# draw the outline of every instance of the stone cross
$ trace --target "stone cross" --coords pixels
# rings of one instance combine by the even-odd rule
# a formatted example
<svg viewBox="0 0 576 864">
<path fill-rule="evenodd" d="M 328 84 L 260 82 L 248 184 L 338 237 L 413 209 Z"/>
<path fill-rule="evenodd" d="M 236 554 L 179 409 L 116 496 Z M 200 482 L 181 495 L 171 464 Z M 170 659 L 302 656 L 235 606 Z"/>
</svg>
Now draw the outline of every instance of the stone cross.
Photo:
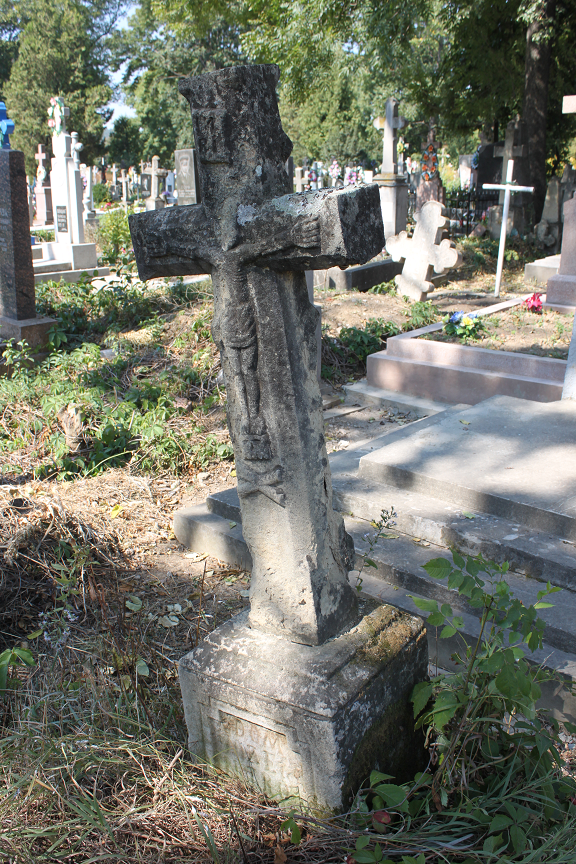
<svg viewBox="0 0 576 864">
<path fill-rule="evenodd" d="M 308 296 L 304 271 L 366 262 L 382 249 L 384 239 L 378 190 L 373 186 L 295 194 L 284 166 L 292 146 L 281 125 L 275 90 L 279 75 L 278 66 L 230 67 L 179 82 L 179 90 L 190 102 L 203 203 L 129 216 L 140 279 L 211 272 L 214 288 L 213 337 L 220 351 L 227 392 L 229 428 L 235 455 L 243 533 L 253 559 L 249 621 L 254 628 L 303 644 L 318 645 L 346 629 L 355 618 L 357 601 L 346 574 L 350 566 L 342 517 L 333 511 L 331 481 L 323 432 L 322 402 L 316 371 L 316 330 L 318 315 Z"/>
<path fill-rule="evenodd" d="M 4 102 L 0 102 L 0 149 L 10 150 L 10 145 L 9 136 L 13 133 L 15 128 L 14 121 L 7 117 L 7 110 Z"/>
<path fill-rule="evenodd" d="M 120 177 L 120 182 L 122 189 L 122 201 L 125 207 L 127 207 L 128 201 L 128 187 L 129 179 L 124 168 L 122 167 Z"/>
<path fill-rule="evenodd" d="M 392 97 L 386 100 L 386 109 L 383 142 L 383 153 L 382 174 L 388 173 L 397 174 L 398 170 L 397 139 L 397 130 L 404 127 L 406 122 L 404 117 L 398 117 L 398 101 Z"/>
<path fill-rule="evenodd" d="M 39 144 L 35 158 L 38 163 L 37 174 L 36 173 L 37 181 L 40 185 L 47 185 L 47 177 L 48 173 L 44 163 L 47 161 L 48 156 L 43 145 Z"/>
<path fill-rule="evenodd" d="M 294 182 L 295 188 L 296 193 L 300 193 L 304 191 L 304 169 L 301 167 L 296 167 L 294 176 L 295 178 Z"/>
<path fill-rule="evenodd" d="M 112 184 L 115 188 L 117 185 L 117 176 L 118 170 L 116 165 L 115 162 L 112 166 Z"/>
<path fill-rule="evenodd" d="M 499 298 L 507 231 L 508 216 L 510 204 L 511 194 L 519 192 L 533 192 L 534 187 L 520 186 L 514 184 L 512 180 L 514 168 L 514 159 L 509 159 L 507 163 L 507 169 L 506 180 L 504 184 L 483 184 L 483 189 L 495 189 L 504 190 L 504 196 L 500 240 L 497 267 L 495 289 L 495 296 Z"/>
<path fill-rule="evenodd" d="M 442 230 L 447 223 L 441 203 L 434 201 L 426 201 L 417 215 L 416 227 L 412 238 L 408 238 L 406 230 L 386 241 L 386 249 L 394 261 L 404 261 L 403 272 L 395 277 L 398 294 L 406 295 L 417 301 L 426 301 L 428 292 L 434 291 L 435 286 L 431 281 L 432 273 L 443 274 L 446 270 L 460 266 L 462 257 L 449 239 L 441 240 Z"/>
</svg>

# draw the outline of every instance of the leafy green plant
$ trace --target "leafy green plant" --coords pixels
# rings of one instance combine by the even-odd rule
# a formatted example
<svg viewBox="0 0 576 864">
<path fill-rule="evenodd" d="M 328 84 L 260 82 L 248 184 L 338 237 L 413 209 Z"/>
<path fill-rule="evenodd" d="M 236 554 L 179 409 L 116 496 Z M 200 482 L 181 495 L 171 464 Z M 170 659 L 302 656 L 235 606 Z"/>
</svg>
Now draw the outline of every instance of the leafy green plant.
<svg viewBox="0 0 576 864">
<path fill-rule="evenodd" d="M 29 666 L 33 666 L 35 663 L 33 656 L 29 650 L 25 648 L 14 647 L 4 650 L 0 655 L 0 695 L 10 689 L 17 685 L 17 679 L 8 681 L 8 674 L 13 669 L 23 665 Z"/>
<path fill-rule="evenodd" d="M 392 321 L 387 322 L 382 319 L 370 319 L 363 329 L 355 327 L 346 327 L 341 329 L 339 335 L 340 342 L 345 346 L 358 364 L 365 365 L 367 356 L 380 350 L 386 339 L 401 332 L 400 328 Z"/>
<path fill-rule="evenodd" d="M 367 293 L 379 295 L 390 294 L 396 294 L 396 285 L 394 279 L 385 282 L 383 282 L 376 285 L 369 289 Z"/>
<path fill-rule="evenodd" d="M 110 191 L 107 185 L 102 183 L 98 183 L 93 185 L 92 192 L 94 206 L 99 208 L 102 203 L 107 203 L 111 201 Z"/>
<path fill-rule="evenodd" d="M 132 244 L 127 215 L 122 208 L 116 208 L 100 216 L 99 222 L 98 233 L 99 241 L 103 251 L 103 257 L 111 261 L 115 261 L 121 249 L 132 249 Z"/>
<path fill-rule="evenodd" d="M 415 301 L 410 307 L 406 314 L 408 319 L 407 323 L 404 325 L 403 330 L 407 331 L 420 328 L 436 322 L 439 315 L 439 311 L 437 307 L 433 305 L 431 301 Z"/>
<path fill-rule="evenodd" d="M 512 592 L 505 578 L 509 564 L 499 565 L 480 556 L 464 558 L 454 551 L 451 561 L 438 557 L 424 566 L 431 578 L 447 581 L 447 587 L 458 592 L 461 603 L 479 611 L 479 634 L 470 645 L 462 637 L 462 648 L 452 656 L 457 672 L 445 673 L 415 686 L 412 696 L 417 727 L 424 727 L 430 754 L 429 769 L 409 784 L 395 785 L 391 776 L 372 771 L 369 787 L 361 791 L 351 819 L 367 832 L 358 839 L 350 858 L 360 864 L 385 861 L 384 852 L 427 848 L 436 860 L 457 860 L 446 856 L 448 852 L 468 864 L 498 861 L 516 862 L 559 861 L 569 850 L 567 837 L 576 824 L 576 782 L 562 773 L 558 747 L 558 723 L 536 710 L 542 683 L 554 677 L 526 658 L 543 644 L 544 623 L 538 616 L 538 610 L 553 605 L 545 599 L 559 589 L 547 584 L 537 595 L 537 602 L 527 608 Z M 462 632 L 464 621 L 450 606 L 431 599 L 413 597 L 416 607 L 428 613 L 427 625 L 441 627 L 440 638 L 451 638 Z M 554 847 L 561 857 L 545 856 Z"/>
<path fill-rule="evenodd" d="M 371 526 L 375 529 L 375 534 L 365 533 L 364 538 L 368 544 L 368 549 L 366 553 L 362 555 L 362 561 L 358 574 L 356 584 L 356 588 L 358 592 L 362 591 L 362 573 L 365 567 L 371 567 L 377 570 L 377 565 L 372 557 L 373 551 L 379 540 L 384 539 L 394 539 L 399 535 L 392 535 L 385 533 L 392 529 L 396 524 L 394 520 L 397 514 L 392 505 L 388 510 L 383 508 L 381 511 L 380 518 L 371 522 Z"/>
</svg>

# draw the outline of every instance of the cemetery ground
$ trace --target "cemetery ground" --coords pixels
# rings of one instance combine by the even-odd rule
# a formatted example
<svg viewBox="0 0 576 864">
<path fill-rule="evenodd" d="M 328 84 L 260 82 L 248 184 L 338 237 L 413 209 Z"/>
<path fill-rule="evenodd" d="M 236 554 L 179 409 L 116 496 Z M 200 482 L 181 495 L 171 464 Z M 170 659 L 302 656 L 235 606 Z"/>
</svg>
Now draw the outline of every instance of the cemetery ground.
<svg viewBox="0 0 576 864">
<path fill-rule="evenodd" d="M 117 279 L 104 284 L 44 285 L 37 293 L 38 310 L 59 319 L 48 358 L 33 367 L 17 345 L 5 355 L 6 373 L 0 380 L 0 547 L 4 603 L 0 613 L 0 757 L 4 782 L 0 800 L 0 862 L 49 862 L 256 862 L 401 861 L 405 864 L 451 862 L 569 862 L 573 851 L 574 806 L 559 780 L 576 775 L 572 735 L 545 723 L 538 730 L 539 759 L 533 760 L 534 726 L 527 735 L 508 718 L 507 739 L 494 735 L 474 756 L 484 777 L 464 818 L 454 808 L 457 783 L 434 789 L 424 815 L 384 796 L 382 778 L 374 777 L 355 818 L 322 820 L 298 811 L 295 816 L 251 787 L 248 778 L 230 777 L 206 764 L 194 764 L 187 750 L 176 662 L 207 633 L 246 605 L 250 575 L 182 548 L 171 533 L 171 513 L 235 482 L 218 356 L 210 337 L 211 281 L 158 280 L 146 286 L 134 279 L 128 255 L 117 259 Z M 343 404 L 342 384 L 363 374 L 366 354 L 380 348 L 386 335 L 431 323 L 450 311 L 491 305 L 497 249 L 490 241 L 464 241 L 465 266 L 425 304 L 409 304 L 382 286 L 379 293 L 338 295 L 320 290 L 316 299 L 324 309 L 323 370 L 328 451 L 342 449 L 417 418 L 409 413 Z M 502 297 L 530 292 L 522 278 L 526 250 L 519 243 L 512 245 Z M 500 746 L 514 737 L 523 767 L 538 761 L 538 770 L 502 779 Z M 526 311 L 526 322 L 532 330 L 538 317 Z M 489 702 L 469 702 L 481 712 Z"/>
</svg>

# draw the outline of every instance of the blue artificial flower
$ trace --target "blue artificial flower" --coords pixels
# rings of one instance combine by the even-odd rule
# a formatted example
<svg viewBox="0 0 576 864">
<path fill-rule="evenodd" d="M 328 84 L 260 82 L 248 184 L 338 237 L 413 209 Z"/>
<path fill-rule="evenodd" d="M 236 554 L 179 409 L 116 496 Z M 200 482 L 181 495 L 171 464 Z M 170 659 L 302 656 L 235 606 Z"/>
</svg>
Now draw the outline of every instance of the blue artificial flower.
<svg viewBox="0 0 576 864">
<path fill-rule="evenodd" d="M 460 311 L 452 314 L 450 318 L 450 323 L 458 323 L 465 314 L 465 312 L 464 311 Z"/>
</svg>

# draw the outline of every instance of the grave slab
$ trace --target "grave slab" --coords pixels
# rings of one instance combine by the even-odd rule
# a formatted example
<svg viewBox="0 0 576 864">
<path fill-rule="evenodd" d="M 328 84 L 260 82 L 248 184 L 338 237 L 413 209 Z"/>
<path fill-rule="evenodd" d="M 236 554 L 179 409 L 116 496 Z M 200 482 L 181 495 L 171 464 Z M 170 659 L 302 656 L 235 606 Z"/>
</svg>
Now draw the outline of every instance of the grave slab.
<svg viewBox="0 0 576 864">
<path fill-rule="evenodd" d="M 433 426 L 413 433 L 409 439 L 395 442 L 360 459 L 359 476 L 431 495 L 466 508 L 494 514 L 543 531 L 547 531 L 567 540 L 576 540 L 576 404 L 569 400 L 552 403 L 542 403 L 502 396 L 498 396 L 457 413 L 450 413 Z"/>
<path fill-rule="evenodd" d="M 386 605 L 363 603 L 361 622 L 347 632 L 319 647 L 304 646 L 249 627 L 246 613 L 238 616 L 208 635 L 195 651 L 181 659 L 179 671 L 191 752 L 204 754 L 219 768 L 242 775 L 269 796 L 296 799 L 321 812 L 336 811 L 349 804 L 355 791 L 373 767 L 373 755 L 381 746 L 380 769 L 399 777 L 412 777 L 421 766 L 421 734 L 415 733 L 408 698 L 412 680 L 422 680 L 427 674 L 426 632 L 420 619 Z"/>
</svg>

